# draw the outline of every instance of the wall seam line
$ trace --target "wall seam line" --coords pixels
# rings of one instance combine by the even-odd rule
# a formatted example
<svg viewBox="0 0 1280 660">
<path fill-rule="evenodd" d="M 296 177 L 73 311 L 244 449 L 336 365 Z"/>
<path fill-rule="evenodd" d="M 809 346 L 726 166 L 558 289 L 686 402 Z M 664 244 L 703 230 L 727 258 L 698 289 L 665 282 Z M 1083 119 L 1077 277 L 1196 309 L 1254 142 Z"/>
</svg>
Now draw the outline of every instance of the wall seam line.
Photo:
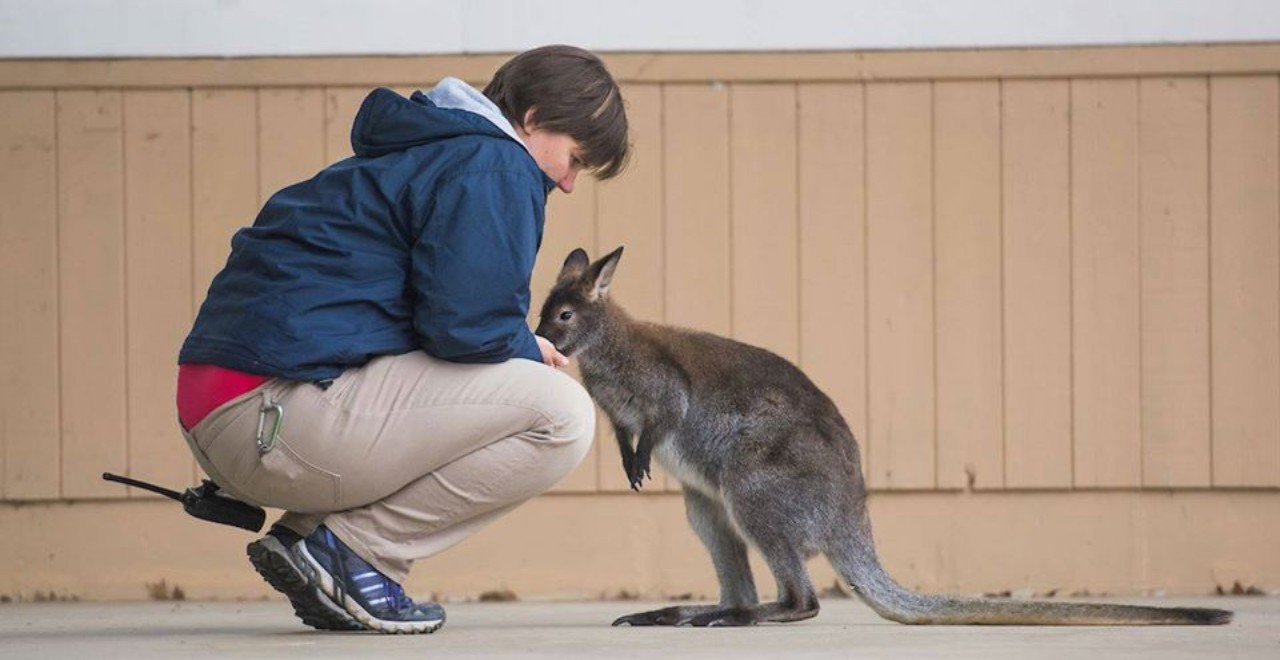
<svg viewBox="0 0 1280 660">
<path fill-rule="evenodd" d="M 53 89 L 54 113 L 54 164 L 55 236 L 56 263 L 54 268 L 57 296 L 57 346 L 58 438 L 58 460 L 56 472 L 57 491 L 60 498 L 65 496 L 64 488 L 63 469 L 65 462 L 65 387 L 63 351 L 63 297 L 64 299 L 62 268 L 63 254 L 61 241 L 63 230 L 64 211 L 61 190 L 62 186 L 61 159 L 62 138 L 61 133 L 62 106 L 61 101 L 63 92 Z"/>
<path fill-rule="evenodd" d="M 120 123 L 119 140 L 121 165 L 120 169 L 121 201 L 122 260 L 121 264 L 123 313 L 122 317 L 123 383 L 124 403 L 123 420 L 125 463 L 126 474 L 132 475 L 132 449 L 131 445 L 132 413 L 131 401 L 132 393 L 131 361 L 129 347 L 130 328 L 129 261 L 129 211 L 128 143 L 127 139 L 128 123 L 127 116 L 126 91 L 120 91 L 118 99 Z M 135 495 L 131 487 L 126 487 L 124 498 L 133 498 Z"/>
<path fill-rule="evenodd" d="M 1078 489 L 1076 464 L 1076 349 L 1075 266 L 1075 209 L 1074 198 L 1075 190 L 1074 169 L 1076 164 L 1074 147 L 1075 133 L 1074 90 L 1075 80 L 1067 80 L 1066 126 L 1067 132 L 1067 248 L 1068 252 L 1067 267 L 1067 280 L 1068 290 L 1067 301 L 1068 321 L 1067 325 L 1068 341 L 1067 353 L 1068 357 L 1068 437 L 1069 461 L 1068 488 L 1072 490 Z"/>
</svg>

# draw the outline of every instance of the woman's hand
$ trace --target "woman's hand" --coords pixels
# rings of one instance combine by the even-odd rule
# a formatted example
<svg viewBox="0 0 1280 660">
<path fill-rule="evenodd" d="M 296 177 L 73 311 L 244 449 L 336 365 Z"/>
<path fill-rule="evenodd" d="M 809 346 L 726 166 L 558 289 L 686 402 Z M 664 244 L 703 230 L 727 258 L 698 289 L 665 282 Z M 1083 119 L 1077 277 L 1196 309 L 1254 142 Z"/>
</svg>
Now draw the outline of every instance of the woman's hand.
<svg viewBox="0 0 1280 660">
<path fill-rule="evenodd" d="M 560 353 L 550 341 L 543 337 L 534 335 L 542 355 L 542 359 L 545 364 L 557 368 L 563 368 L 569 364 L 569 359 L 564 355 Z"/>
</svg>

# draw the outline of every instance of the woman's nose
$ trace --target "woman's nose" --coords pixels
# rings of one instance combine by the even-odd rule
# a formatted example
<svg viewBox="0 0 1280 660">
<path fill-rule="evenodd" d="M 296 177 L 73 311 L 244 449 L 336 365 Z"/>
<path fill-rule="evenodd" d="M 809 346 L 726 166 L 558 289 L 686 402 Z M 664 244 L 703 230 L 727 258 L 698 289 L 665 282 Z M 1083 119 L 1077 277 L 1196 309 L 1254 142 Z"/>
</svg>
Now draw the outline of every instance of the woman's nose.
<svg viewBox="0 0 1280 660">
<path fill-rule="evenodd" d="M 575 186 L 575 180 L 578 172 L 576 168 L 571 168 L 568 174 L 559 181 L 557 185 L 564 193 L 572 193 Z"/>
</svg>

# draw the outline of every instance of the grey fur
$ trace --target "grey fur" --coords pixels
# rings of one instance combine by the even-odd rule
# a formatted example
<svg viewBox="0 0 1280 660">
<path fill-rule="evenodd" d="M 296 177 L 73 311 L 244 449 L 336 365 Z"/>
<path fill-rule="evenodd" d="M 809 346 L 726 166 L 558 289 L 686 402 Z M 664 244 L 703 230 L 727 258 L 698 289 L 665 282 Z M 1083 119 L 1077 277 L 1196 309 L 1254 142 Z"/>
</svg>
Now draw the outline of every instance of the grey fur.
<svg viewBox="0 0 1280 660">
<path fill-rule="evenodd" d="M 834 404 L 798 368 L 771 352 L 716 335 L 635 320 L 610 299 L 607 292 L 623 248 L 618 249 L 593 264 L 582 249 L 571 252 L 543 308 L 537 333 L 579 360 L 585 386 L 614 424 L 625 471 L 634 490 L 640 489 L 654 459 L 683 484 L 689 522 L 712 556 L 722 593 L 718 605 L 672 607 L 620 617 L 613 625 L 748 625 L 763 621 L 796 621 L 816 616 L 820 606 L 803 562 L 822 552 L 865 602 L 884 618 L 911 624 L 1078 625 L 1227 624 L 1233 615 L 1225 610 L 999 600 L 920 594 L 904 589 L 887 575 L 876 558 L 856 440 Z M 778 583 L 778 601 L 759 604 L 746 556 L 748 543 L 760 551 Z"/>
</svg>

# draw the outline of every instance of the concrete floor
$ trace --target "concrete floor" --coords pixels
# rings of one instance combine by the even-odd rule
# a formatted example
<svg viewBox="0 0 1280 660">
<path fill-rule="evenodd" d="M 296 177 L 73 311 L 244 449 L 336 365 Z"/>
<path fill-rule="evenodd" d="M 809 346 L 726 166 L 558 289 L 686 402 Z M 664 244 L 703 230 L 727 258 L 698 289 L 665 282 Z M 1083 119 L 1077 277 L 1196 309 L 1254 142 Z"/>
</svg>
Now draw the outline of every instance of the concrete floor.
<svg viewBox="0 0 1280 660">
<path fill-rule="evenodd" d="M 742 658 L 746 657 L 971 658 L 1187 658 L 1280 658 L 1280 597 L 1126 600 L 1122 602 L 1220 607 L 1237 611 L 1235 623 L 1221 627 L 1073 628 L 908 627 L 883 621 L 858 601 L 827 599 L 818 618 L 805 622 L 740 629 L 611 628 L 607 624 L 617 616 L 651 607 L 633 602 L 449 604 L 449 623 L 435 635 L 404 637 L 359 633 L 320 633 L 301 626 L 282 601 L 240 603 L 153 602 L 141 603 L 50 603 L 0 604 L 0 658 L 126 658 L 407 657 L 654 657 Z"/>
</svg>

